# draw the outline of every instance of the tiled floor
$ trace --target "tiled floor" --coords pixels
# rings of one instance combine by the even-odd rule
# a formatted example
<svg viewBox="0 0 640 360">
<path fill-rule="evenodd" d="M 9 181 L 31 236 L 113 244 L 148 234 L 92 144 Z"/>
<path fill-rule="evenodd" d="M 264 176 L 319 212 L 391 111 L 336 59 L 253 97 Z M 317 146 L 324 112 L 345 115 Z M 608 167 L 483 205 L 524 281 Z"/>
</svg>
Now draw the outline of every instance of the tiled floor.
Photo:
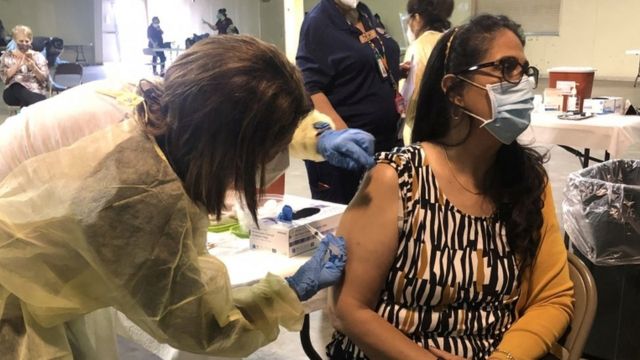
<svg viewBox="0 0 640 360">
<path fill-rule="evenodd" d="M 543 147 L 550 150 L 550 161 L 546 166 L 549 173 L 555 196 L 556 208 L 559 211 L 562 200 L 566 176 L 570 173 L 580 169 L 579 161 L 572 155 L 556 146 L 548 145 Z M 300 346 L 298 333 L 289 333 L 283 329 L 281 336 L 273 343 L 251 355 L 248 359 L 301 359 L 306 358 Z M 604 95 L 615 95 L 630 99 L 635 104 L 640 104 L 640 88 L 633 88 L 631 82 L 596 81 L 593 92 L 593 96 Z M 287 193 L 304 196 L 309 196 L 306 175 L 303 163 L 299 160 L 292 159 L 291 166 L 286 174 L 286 189 Z M 329 341 L 332 330 L 330 324 L 323 312 L 316 312 L 311 315 L 311 338 L 317 349 L 321 349 Z M 121 359 L 157 359 L 156 357 L 124 341 L 122 341 Z M 104 77 L 109 71 L 99 67 L 86 67 L 85 72 L 85 81 L 95 80 Z M 640 159 L 640 145 L 636 144 L 625 154 L 624 158 L 633 159 Z M 8 114 L 5 106 L 0 104 L 0 124 Z M 539 89 L 545 88 L 544 80 Z"/>
</svg>

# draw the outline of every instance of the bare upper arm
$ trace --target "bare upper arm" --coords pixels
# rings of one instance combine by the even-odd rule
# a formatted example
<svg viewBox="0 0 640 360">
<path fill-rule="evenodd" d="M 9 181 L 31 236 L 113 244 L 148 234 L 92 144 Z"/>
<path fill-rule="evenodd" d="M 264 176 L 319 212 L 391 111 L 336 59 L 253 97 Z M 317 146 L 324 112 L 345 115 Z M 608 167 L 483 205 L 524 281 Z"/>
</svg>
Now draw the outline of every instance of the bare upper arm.
<svg viewBox="0 0 640 360">
<path fill-rule="evenodd" d="M 398 248 L 398 235 L 397 218 L 399 202 L 398 177 L 396 172 L 388 165 L 378 164 L 365 177 L 358 192 L 350 204 L 342 218 L 337 233 L 346 239 L 348 257 L 344 281 L 337 294 L 337 311 L 346 310 L 353 306 L 374 308 Z"/>
</svg>

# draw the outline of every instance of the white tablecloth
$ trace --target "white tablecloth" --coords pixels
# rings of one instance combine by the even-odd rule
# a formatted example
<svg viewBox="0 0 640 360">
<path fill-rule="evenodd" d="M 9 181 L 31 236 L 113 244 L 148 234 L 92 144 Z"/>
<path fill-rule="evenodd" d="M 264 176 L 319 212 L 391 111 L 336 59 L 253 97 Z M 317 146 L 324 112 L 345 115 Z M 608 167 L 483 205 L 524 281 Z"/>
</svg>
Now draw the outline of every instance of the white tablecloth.
<svg viewBox="0 0 640 360">
<path fill-rule="evenodd" d="M 536 143 L 565 145 L 578 149 L 607 150 L 613 158 L 619 158 L 626 152 L 630 145 L 640 142 L 640 116 L 626 116 L 614 114 L 600 115 L 582 120 L 561 120 L 557 118 L 559 112 L 532 113 L 531 126 L 522 134 L 519 140 L 526 144 Z"/>
<path fill-rule="evenodd" d="M 257 282 L 270 272 L 284 277 L 293 274 L 305 261 L 309 259 L 313 252 L 309 252 L 299 256 L 291 258 L 265 250 L 249 249 L 249 239 L 240 239 L 228 233 L 208 233 L 208 243 L 216 245 L 209 252 L 224 262 L 227 267 L 232 286 L 239 286 L 250 285 Z M 226 359 L 226 358 L 198 355 L 180 351 L 168 345 L 159 343 L 125 317 L 122 313 L 116 312 L 114 316 L 118 335 L 122 336 L 131 340 L 164 360 L 201 360 Z M 326 306 L 328 293 L 324 290 L 317 293 L 313 298 L 303 303 L 306 312 L 308 313 L 322 309 Z"/>
</svg>

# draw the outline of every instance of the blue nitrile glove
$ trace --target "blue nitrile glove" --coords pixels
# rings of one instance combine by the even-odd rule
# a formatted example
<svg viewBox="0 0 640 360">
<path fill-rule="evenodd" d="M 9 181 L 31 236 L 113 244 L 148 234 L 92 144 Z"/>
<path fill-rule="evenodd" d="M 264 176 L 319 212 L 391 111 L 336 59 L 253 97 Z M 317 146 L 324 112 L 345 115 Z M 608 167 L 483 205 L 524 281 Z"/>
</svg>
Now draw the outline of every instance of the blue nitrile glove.
<svg viewBox="0 0 640 360">
<path fill-rule="evenodd" d="M 307 300 L 317 293 L 321 289 L 336 284 L 340 279 L 346 263 L 346 247 L 344 238 L 335 236 L 331 234 L 327 234 L 320 243 L 311 259 L 310 259 L 298 269 L 294 275 L 286 278 L 289 285 L 296 293 L 301 301 Z M 326 253 L 331 249 L 330 254 L 327 259 Z"/>
<path fill-rule="evenodd" d="M 375 140 L 372 135 L 364 131 L 356 129 L 351 129 L 333 130 L 329 129 L 319 135 L 317 146 L 318 152 L 332 165 L 350 170 L 367 169 L 371 168 L 375 163 L 373 157 Z"/>
<path fill-rule="evenodd" d="M 290 223 L 293 219 L 293 211 L 292 207 L 288 205 L 284 205 L 281 212 L 278 214 L 277 219 L 278 221 Z"/>
</svg>

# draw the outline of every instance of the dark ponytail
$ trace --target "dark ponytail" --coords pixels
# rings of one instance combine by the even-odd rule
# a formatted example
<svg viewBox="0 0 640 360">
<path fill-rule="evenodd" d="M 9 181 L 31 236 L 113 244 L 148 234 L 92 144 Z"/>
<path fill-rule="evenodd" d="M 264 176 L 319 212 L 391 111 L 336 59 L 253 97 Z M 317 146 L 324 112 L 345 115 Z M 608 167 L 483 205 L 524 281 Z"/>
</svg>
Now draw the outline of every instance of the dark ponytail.
<svg viewBox="0 0 640 360">
<path fill-rule="evenodd" d="M 454 0 L 409 0 L 407 3 L 407 13 L 411 15 L 418 14 L 423 21 L 423 27 L 420 32 L 429 30 L 441 32 L 448 30 L 451 26 L 449 19 L 452 14 L 454 6 Z"/>
</svg>

